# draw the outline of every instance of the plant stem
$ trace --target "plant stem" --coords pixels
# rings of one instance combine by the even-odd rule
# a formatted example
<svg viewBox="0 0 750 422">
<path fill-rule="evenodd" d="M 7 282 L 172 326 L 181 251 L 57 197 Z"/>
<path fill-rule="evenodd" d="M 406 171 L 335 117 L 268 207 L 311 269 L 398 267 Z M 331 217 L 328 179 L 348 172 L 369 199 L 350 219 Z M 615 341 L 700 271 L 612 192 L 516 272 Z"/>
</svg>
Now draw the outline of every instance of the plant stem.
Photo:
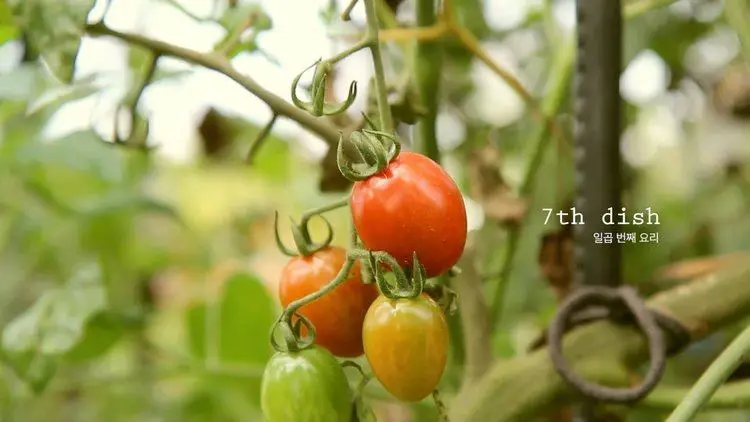
<svg viewBox="0 0 750 422">
<path fill-rule="evenodd" d="M 334 202 L 315 208 L 311 209 L 307 211 L 302 215 L 300 225 L 306 227 L 307 224 L 312 217 L 327 212 L 340 208 L 347 206 L 349 202 L 349 198 L 348 196 Z"/>
<path fill-rule="evenodd" d="M 450 422 L 450 421 L 447 409 L 441 397 L 439 390 L 435 389 L 432 395 L 437 410 L 439 422 Z"/>
<path fill-rule="evenodd" d="M 542 106 L 542 113 L 546 116 L 553 116 L 557 114 L 562 105 L 569 86 L 575 51 L 575 43 L 571 40 L 563 45 L 562 50 L 552 66 L 550 75 L 554 78 L 551 82 L 550 93 L 546 96 Z M 512 269 L 512 265 L 522 232 L 523 221 L 509 230 L 503 256 L 502 267 L 494 293 L 490 315 L 490 323 L 493 328 L 500 317 L 504 299 L 504 295 Z M 528 166 L 519 187 L 519 195 L 528 197 L 533 187 L 537 171 L 541 165 L 543 156 L 550 139 L 550 125 L 541 125 L 530 141 L 531 147 L 531 155 Z"/>
<path fill-rule="evenodd" d="M 687 422 L 693 419 L 702 405 L 712 396 L 742 362 L 745 357 L 750 353 L 750 327 L 748 327 L 733 340 L 730 344 L 708 368 L 665 422 Z"/>
<path fill-rule="evenodd" d="M 238 25 L 230 30 L 226 35 L 215 47 L 215 52 L 225 56 L 231 56 L 234 54 L 234 50 L 240 45 L 242 37 L 246 30 L 252 27 L 256 19 L 256 12 L 253 11 Z"/>
<path fill-rule="evenodd" d="M 678 0 L 636 0 L 624 5 L 623 10 L 625 18 L 629 19 L 637 17 L 649 12 L 652 10 L 662 7 L 668 6 L 677 1 Z"/>
<path fill-rule="evenodd" d="M 292 315 L 302 307 L 320 298 L 333 291 L 337 287 L 349 279 L 349 274 L 355 262 L 355 257 L 349 255 L 336 277 L 325 286 L 316 292 L 292 302 L 287 306 L 282 317 L 283 321 L 290 325 Z"/>
<path fill-rule="evenodd" d="M 416 127 L 417 131 L 416 145 L 418 150 L 436 162 L 440 163 L 440 153 L 436 136 L 436 130 L 443 51 L 441 45 L 434 41 L 427 40 L 418 42 L 415 57 L 415 80 L 420 100 L 420 105 L 425 109 L 425 114 L 418 122 Z M 436 13 L 435 0 L 416 0 L 416 22 L 418 27 L 429 27 L 435 24 L 437 18 Z"/>
<path fill-rule="evenodd" d="M 298 108 L 264 88 L 253 79 L 238 72 L 225 57 L 214 53 L 203 53 L 145 37 L 135 34 L 126 33 L 114 30 L 101 23 L 86 24 L 85 31 L 92 36 L 111 36 L 132 44 L 151 50 L 155 54 L 174 57 L 181 59 L 188 63 L 201 66 L 218 72 L 228 77 L 253 94 L 268 105 L 276 115 L 289 118 L 319 136 L 330 145 L 335 147 L 339 139 L 339 131 L 332 125 L 323 119 L 319 119 Z"/>
<path fill-rule="evenodd" d="M 459 265 L 462 269 L 462 273 L 456 277 L 451 285 L 457 293 L 458 310 L 460 318 L 464 344 L 465 358 L 461 388 L 467 388 L 476 380 L 481 378 L 493 361 L 489 313 L 489 309 L 487 305 L 481 278 L 476 270 L 476 254 L 474 245 L 468 245 L 464 252 Z"/>
<path fill-rule="evenodd" d="M 359 51 L 372 45 L 372 41 L 366 38 L 366 39 L 357 43 L 332 57 L 327 59 L 326 62 L 334 64 Z"/>
<path fill-rule="evenodd" d="M 560 107 L 569 87 L 576 48 L 574 39 L 569 39 L 561 46 L 562 50 L 552 68 L 551 75 L 555 78 L 552 83 L 551 94 L 546 97 L 541 107 L 541 114 L 549 119 L 558 114 Z M 504 293 L 512 270 L 512 265 L 521 235 L 522 224 L 511 229 L 508 234 L 503 256 L 502 266 L 493 299 L 490 317 L 492 326 L 496 326 L 502 310 Z M 519 188 L 519 195 L 528 196 L 532 189 L 536 174 L 541 164 L 549 139 L 552 124 L 546 124 L 541 126 L 530 142 L 532 146 L 532 156 Z M 659 7 L 665 6 L 676 2 L 676 0 L 644 0 L 639 2 L 627 4 L 623 9 L 623 14 L 626 19 L 632 19 Z"/>
<path fill-rule="evenodd" d="M 351 221 L 351 232 L 350 245 L 353 250 L 349 251 L 345 262 L 335 278 L 322 288 L 316 292 L 299 299 L 289 304 L 284 311 L 281 319 L 289 325 L 291 317 L 299 308 L 327 294 L 347 280 L 356 260 L 359 256 L 354 249 L 357 245 L 357 234 L 353 219 Z M 302 218 L 302 227 L 306 227 L 307 222 L 312 216 L 344 206 L 348 203 L 348 197 L 335 202 L 309 211 L 304 214 Z"/>
<path fill-rule="evenodd" d="M 440 38 L 449 34 L 449 27 L 443 23 L 438 23 L 433 25 L 416 28 L 397 28 L 381 30 L 379 35 L 382 42 L 389 41 L 436 41 Z"/>
<path fill-rule="evenodd" d="M 389 103 L 383 63 L 379 41 L 379 28 L 377 12 L 375 6 L 375 0 L 363 0 L 365 5 L 367 21 L 367 39 L 371 41 L 370 48 L 373 62 L 375 81 L 375 85 L 378 108 L 380 116 L 381 130 L 389 133 L 393 131 L 393 122 Z"/>
<path fill-rule="evenodd" d="M 750 380 L 732 382 L 719 387 L 715 392 L 704 404 L 704 409 L 738 409 L 750 407 Z M 681 402 L 686 399 L 689 392 L 687 388 L 671 387 L 664 387 L 660 386 L 648 395 L 639 405 L 649 409 L 662 410 L 672 410 Z"/>
<path fill-rule="evenodd" d="M 254 159 L 261 147 L 264 141 L 268 136 L 271 132 L 274 125 L 277 119 L 278 115 L 274 113 L 268 123 L 261 129 L 252 142 L 246 159 L 246 163 L 250 165 L 253 163 Z"/>
</svg>

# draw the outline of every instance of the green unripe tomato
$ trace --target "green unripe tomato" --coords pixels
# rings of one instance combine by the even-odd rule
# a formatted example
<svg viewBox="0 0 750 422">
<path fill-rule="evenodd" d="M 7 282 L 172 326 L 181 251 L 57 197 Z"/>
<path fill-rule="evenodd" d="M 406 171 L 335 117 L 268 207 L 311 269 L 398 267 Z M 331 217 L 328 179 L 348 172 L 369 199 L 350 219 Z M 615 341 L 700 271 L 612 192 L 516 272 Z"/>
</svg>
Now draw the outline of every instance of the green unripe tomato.
<svg viewBox="0 0 750 422">
<path fill-rule="evenodd" d="M 268 362 L 263 375 L 261 390 L 261 408 L 266 422 L 350 422 L 352 417 L 353 393 L 341 366 L 331 353 L 320 347 L 315 346 L 298 352 L 278 352 Z"/>
</svg>

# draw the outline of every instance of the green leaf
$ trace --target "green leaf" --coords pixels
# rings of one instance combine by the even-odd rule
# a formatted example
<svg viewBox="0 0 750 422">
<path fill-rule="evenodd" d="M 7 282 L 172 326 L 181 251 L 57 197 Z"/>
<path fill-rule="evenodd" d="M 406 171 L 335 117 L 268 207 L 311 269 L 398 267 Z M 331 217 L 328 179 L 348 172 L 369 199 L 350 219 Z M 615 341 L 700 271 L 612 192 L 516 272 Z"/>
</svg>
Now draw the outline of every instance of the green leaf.
<svg viewBox="0 0 750 422">
<path fill-rule="evenodd" d="M 37 98 L 47 87 L 47 81 L 38 67 L 30 64 L 25 64 L 9 72 L 0 74 L 0 100 L 7 100 L 29 102 Z"/>
<path fill-rule="evenodd" d="M 124 335 L 127 331 L 141 326 L 140 321 L 136 318 L 109 311 L 103 311 L 98 313 L 89 319 L 85 327 L 83 336 L 80 342 L 65 355 L 66 360 L 72 362 L 83 362 L 92 360 L 102 355 L 112 348 Z"/>
<path fill-rule="evenodd" d="M 73 77 L 75 60 L 77 56 L 79 48 L 84 25 L 89 12 L 96 0 L 69 0 L 65 1 L 53 0 L 27 0 L 20 3 L 19 15 L 27 32 L 29 42 L 32 48 L 37 51 L 52 73 L 65 83 L 70 83 Z"/>
<path fill-rule="evenodd" d="M 243 25 L 246 19 L 252 15 L 252 23 L 251 27 L 257 31 L 264 31 L 272 29 L 273 25 L 271 17 L 257 4 L 249 3 L 251 4 L 243 4 L 236 8 L 229 8 L 219 21 L 220 24 L 226 29 L 230 31 L 240 25 Z"/>
<path fill-rule="evenodd" d="M 65 284 L 47 291 L 28 309 L 8 324 L 2 332 L 2 346 L 4 359 L 34 391 L 41 392 L 54 374 L 59 357 L 71 350 L 81 339 L 88 320 L 94 314 L 102 309 L 106 303 L 106 295 L 101 280 L 101 272 L 97 265 L 83 267 Z"/>
<path fill-rule="evenodd" d="M 0 0 L 0 45 L 2 45 L 6 42 L 14 39 L 19 36 L 19 30 L 13 21 L 13 18 L 11 9 L 6 0 Z"/>
<path fill-rule="evenodd" d="M 98 92 L 100 88 L 96 85 L 96 76 L 93 75 L 81 80 L 78 80 L 74 83 L 70 85 L 65 85 L 56 89 L 48 91 L 35 101 L 27 113 L 31 114 L 57 111 L 61 106 L 67 103 L 85 98 Z"/>
<path fill-rule="evenodd" d="M 276 308 L 269 294 L 260 279 L 250 274 L 237 273 L 226 280 L 223 293 L 218 301 L 212 304 L 198 306 L 187 312 L 188 338 L 191 352 L 195 357 L 204 361 L 210 375 L 204 378 L 204 388 L 220 391 L 225 400 L 232 396 L 243 397 L 238 403 L 258 405 L 262 368 L 273 353 L 268 340 L 270 329 L 276 318 Z"/>
<path fill-rule="evenodd" d="M 120 149 L 105 143 L 97 134 L 90 130 L 76 132 L 48 143 L 34 142 L 22 146 L 17 153 L 16 159 L 21 163 L 26 165 L 33 164 L 59 166 L 91 174 L 103 180 L 113 183 L 121 182 L 126 178 L 127 157 Z"/>
<path fill-rule="evenodd" d="M 249 274 L 237 273 L 226 280 L 223 293 L 219 301 L 208 306 L 214 306 L 216 325 L 210 324 L 212 316 L 205 313 L 213 311 L 202 305 L 191 309 L 187 314 L 188 321 L 190 348 L 195 357 L 205 360 L 210 358 L 207 346 L 216 349 L 218 364 L 245 364 L 262 365 L 270 358 L 272 351 L 268 339 L 269 330 L 276 319 L 276 309 L 268 291 L 259 278 Z M 213 338 L 218 344 L 207 344 Z M 207 334 L 207 329 L 212 331 Z"/>
</svg>

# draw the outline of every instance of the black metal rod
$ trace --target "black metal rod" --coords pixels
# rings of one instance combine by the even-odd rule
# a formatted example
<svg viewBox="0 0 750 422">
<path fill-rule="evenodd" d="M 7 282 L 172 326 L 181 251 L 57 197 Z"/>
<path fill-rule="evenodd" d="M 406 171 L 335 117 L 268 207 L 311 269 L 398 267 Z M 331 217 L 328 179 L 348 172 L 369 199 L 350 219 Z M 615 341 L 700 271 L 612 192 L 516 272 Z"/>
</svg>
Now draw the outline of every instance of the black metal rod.
<svg viewBox="0 0 750 422">
<path fill-rule="evenodd" d="M 595 233 L 611 233 L 614 238 L 619 231 L 616 226 L 605 225 L 601 218 L 611 207 L 615 216 L 620 210 L 620 193 L 621 189 L 619 140 L 621 132 L 621 117 L 619 81 L 622 64 L 622 21 L 620 0 L 577 0 L 577 12 L 578 50 L 575 86 L 575 126 L 576 136 L 575 157 L 577 184 L 576 210 L 584 216 L 585 224 L 575 226 L 575 246 L 576 284 L 618 286 L 621 281 L 621 260 L 619 244 L 615 238 L 611 244 L 597 244 L 594 237 Z M 576 410 L 575 421 L 592 422 L 597 420 L 594 406 L 585 405 Z"/>
<path fill-rule="evenodd" d="M 576 137 L 575 157 L 577 173 L 577 187 L 576 210 L 582 213 L 585 219 L 585 225 L 576 225 L 576 266 L 578 270 L 578 282 L 587 285 L 604 285 L 615 286 L 620 283 L 620 252 L 616 239 L 610 244 L 598 244 L 594 242 L 594 233 L 611 233 L 616 236 L 617 226 L 604 224 L 601 217 L 612 207 L 615 218 L 620 210 L 620 158 L 619 141 L 621 130 L 621 115 L 619 81 L 622 62 L 622 31 L 621 2 L 617 0 L 577 0 L 578 35 L 578 50 L 575 99 Z"/>
</svg>

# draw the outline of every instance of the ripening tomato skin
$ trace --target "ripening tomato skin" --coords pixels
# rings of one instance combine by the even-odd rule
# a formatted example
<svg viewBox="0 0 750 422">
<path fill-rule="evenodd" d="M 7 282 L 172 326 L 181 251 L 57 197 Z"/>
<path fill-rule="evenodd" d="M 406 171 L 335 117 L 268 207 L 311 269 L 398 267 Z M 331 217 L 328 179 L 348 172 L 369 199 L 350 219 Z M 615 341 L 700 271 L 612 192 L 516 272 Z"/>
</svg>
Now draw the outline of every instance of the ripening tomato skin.
<svg viewBox="0 0 750 422">
<path fill-rule="evenodd" d="M 374 374 L 385 388 L 397 399 L 407 402 L 415 402 L 423 399 L 432 393 L 438 385 L 446 366 L 449 341 L 449 334 L 446 319 L 436 302 L 424 294 L 415 299 L 389 299 L 381 295 L 371 306 L 364 321 L 363 338 L 365 353 Z"/>
<path fill-rule="evenodd" d="M 298 312 L 307 317 L 316 328 L 316 343 L 339 357 L 357 357 L 363 355 L 362 336 L 362 323 L 369 307 L 379 294 L 374 284 L 362 284 L 359 262 L 356 262 L 349 274 L 349 279 L 328 294 L 302 307 Z M 281 304 L 285 307 L 292 302 L 319 290 L 334 279 L 346 261 L 346 251 L 338 247 L 326 247 L 309 256 L 292 258 L 282 270 L 279 286 L 279 296 Z"/>
<path fill-rule="evenodd" d="M 341 366 L 327 350 L 317 346 L 297 352 L 278 352 L 268 361 L 263 375 L 261 387 L 261 408 L 266 422 L 351 422 L 353 393 Z"/>
<path fill-rule="evenodd" d="M 429 278 L 443 273 L 455 265 L 463 252 L 467 236 L 467 218 L 465 206 L 460 190 L 444 169 L 426 156 L 410 152 L 402 152 L 380 173 L 354 184 L 350 202 L 353 219 L 359 236 L 368 250 L 386 251 L 405 266 L 410 266 L 415 251 Z"/>
</svg>

